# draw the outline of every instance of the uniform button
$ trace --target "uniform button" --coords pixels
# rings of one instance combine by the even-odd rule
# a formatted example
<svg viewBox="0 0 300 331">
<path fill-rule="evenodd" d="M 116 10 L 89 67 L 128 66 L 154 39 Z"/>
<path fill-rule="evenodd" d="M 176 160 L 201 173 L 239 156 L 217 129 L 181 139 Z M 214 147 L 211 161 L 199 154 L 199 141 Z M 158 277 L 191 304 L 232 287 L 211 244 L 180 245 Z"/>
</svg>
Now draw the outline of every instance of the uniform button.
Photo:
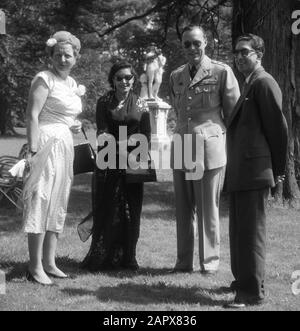
<svg viewBox="0 0 300 331">
<path fill-rule="evenodd" d="M 192 97 L 190 96 L 189 95 L 188 100 L 192 100 Z"/>
<path fill-rule="evenodd" d="M 187 110 L 190 110 L 192 108 L 189 106 L 188 105 Z"/>
</svg>

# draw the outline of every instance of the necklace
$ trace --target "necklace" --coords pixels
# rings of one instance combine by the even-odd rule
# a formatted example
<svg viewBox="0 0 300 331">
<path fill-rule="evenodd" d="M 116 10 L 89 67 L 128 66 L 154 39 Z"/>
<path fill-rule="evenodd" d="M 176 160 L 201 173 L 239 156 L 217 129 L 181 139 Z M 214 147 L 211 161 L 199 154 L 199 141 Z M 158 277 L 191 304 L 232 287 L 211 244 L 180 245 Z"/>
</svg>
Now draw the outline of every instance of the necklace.
<svg viewBox="0 0 300 331">
<path fill-rule="evenodd" d="M 119 103 L 117 107 L 116 106 L 116 111 L 118 111 L 122 110 L 124 106 L 126 101 L 127 101 L 129 94 L 129 92 L 124 99 L 123 97 L 119 102 L 118 96 L 116 94 L 116 97 Z"/>
<path fill-rule="evenodd" d="M 122 100 L 116 108 L 117 111 L 120 111 L 124 106 L 126 99 L 125 99 L 123 100 Z"/>
</svg>

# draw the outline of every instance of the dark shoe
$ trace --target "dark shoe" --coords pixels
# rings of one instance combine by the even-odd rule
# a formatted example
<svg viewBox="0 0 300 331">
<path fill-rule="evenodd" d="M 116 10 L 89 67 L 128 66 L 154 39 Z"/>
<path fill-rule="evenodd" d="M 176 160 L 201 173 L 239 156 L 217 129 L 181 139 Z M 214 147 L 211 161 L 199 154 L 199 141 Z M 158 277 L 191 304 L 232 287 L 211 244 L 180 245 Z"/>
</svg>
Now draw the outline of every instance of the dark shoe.
<svg viewBox="0 0 300 331">
<path fill-rule="evenodd" d="M 26 279 L 31 282 L 39 284 L 45 286 L 53 286 L 56 284 L 52 283 L 49 284 L 43 283 L 39 281 L 31 274 L 29 270 L 27 270 L 25 274 Z"/>
<path fill-rule="evenodd" d="M 239 298 L 237 295 L 233 302 L 225 304 L 224 307 L 224 308 L 231 309 L 240 309 L 245 308 L 248 306 L 255 306 L 262 305 L 264 301 L 264 300 L 260 298 L 254 297 L 248 296 L 250 297 L 245 297 Z"/>
</svg>

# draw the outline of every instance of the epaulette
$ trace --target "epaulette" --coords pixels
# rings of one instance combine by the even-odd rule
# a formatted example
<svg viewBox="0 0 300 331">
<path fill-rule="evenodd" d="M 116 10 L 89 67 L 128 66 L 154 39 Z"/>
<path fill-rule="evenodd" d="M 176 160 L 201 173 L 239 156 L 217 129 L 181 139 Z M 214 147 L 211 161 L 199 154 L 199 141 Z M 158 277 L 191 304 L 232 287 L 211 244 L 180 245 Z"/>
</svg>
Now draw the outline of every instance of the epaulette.
<svg viewBox="0 0 300 331">
<path fill-rule="evenodd" d="M 215 60 L 211 60 L 212 63 L 215 64 L 222 66 L 224 68 L 228 67 L 229 66 L 225 63 Z"/>
<path fill-rule="evenodd" d="M 180 72 L 184 69 L 185 65 L 185 64 L 181 66 L 172 71 L 171 75 L 176 74 Z"/>
</svg>

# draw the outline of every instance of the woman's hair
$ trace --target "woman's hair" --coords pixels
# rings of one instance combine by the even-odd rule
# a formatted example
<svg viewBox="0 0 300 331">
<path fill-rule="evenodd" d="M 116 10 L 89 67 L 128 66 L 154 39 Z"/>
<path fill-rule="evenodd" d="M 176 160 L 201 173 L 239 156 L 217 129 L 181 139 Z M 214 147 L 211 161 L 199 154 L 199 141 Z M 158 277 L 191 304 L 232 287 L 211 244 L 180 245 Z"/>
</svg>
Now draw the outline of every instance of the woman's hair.
<svg viewBox="0 0 300 331">
<path fill-rule="evenodd" d="M 81 48 L 81 44 L 79 39 L 78 38 L 67 31 L 58 31 L 47 40 L 46 45 L 46 51 L 49 56 L 53 56 L 54 48 L 56 44 L 69 44 L 73 47 L 74 55 L 77 59 L 79 57 L 79 53 Z"/>
<path fill-rule="evenodd" d="M 123 60 L 116 62 L 111 68 L 108 77 L 108 81 L 112 89 L 114 89 L 114 84 L 113 80 L 116 73 L 120 70 L 129 68 L 131 72 L 131 73 L 134 77 L 134 87 L 136 87 L 137 82 L 138 84 L 137 74 L 132 65 L 128 62 L 124 60 Z"/>
</svg>

